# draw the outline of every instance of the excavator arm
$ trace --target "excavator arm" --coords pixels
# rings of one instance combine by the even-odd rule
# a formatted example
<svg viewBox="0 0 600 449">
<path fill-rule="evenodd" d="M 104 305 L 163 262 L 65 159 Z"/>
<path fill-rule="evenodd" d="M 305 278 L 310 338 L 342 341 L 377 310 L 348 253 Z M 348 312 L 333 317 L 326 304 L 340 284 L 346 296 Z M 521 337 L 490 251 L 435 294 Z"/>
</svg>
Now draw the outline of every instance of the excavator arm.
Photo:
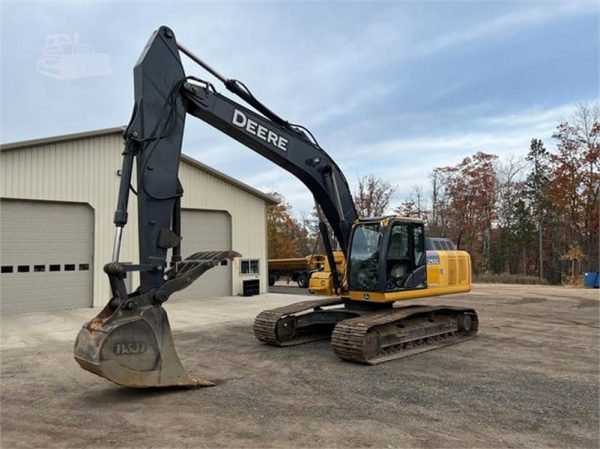
<svg viewBox="0 0 600 449">
<path fill-rule="evenodd" d="M 177 177 L 186 113 L 197 117 L 291 173 L 304 183 L 313 195 L 333 232 L 342 252 L 347 255 L 351 226 L 358 217 L 347 181 L 337 165 L 305 128 L 288 123 L 258 101 L 240 81 L 225 78 L 177 42 L 170 28 L 162 27 L 154 33 L 134 69 L 135 89 L 135 105 L 132 120 L 125 133 L 126 147 L 133 149 L 124 155 L 123 174 L 115 222 L 117 228 L 124 226 L 133 155 L 137 158 L 140 249 L 140 259 L 159 266 L 165 259 L 167 251 L 158 243 L 170 238 L 177 238 L 178 230 L 169 228 L 171 213 L 182 193 Z M 260 114 L 218 93 L 211 83 L 192 77 L 186 77 L 180 58 L 180 50 L 224 83 L 227 89 L 256 109 Z M 160 286 L 161 281 L 160 270 L 142 273 L 142 285 Z M 324 222 L 320 225 L 331 266 L 335 266 L 327 227 Z M 339 279 L 334 282 L 339 289 Z"/>
<path fill-rule="evenodd" d="M 342 250 L 346 255 L 352 222 L 358 217 L 346 179 L 336 164 L 324 150 L 289 128 L 280 125 L 214 91 L 209 84 L 199 85 L 187 83 L 184 86 L 184 96 L 188 104 L 188 112 L 213 126 L 294 175 L 308 187 L 327 219 Z"/>
<path fill-rule="evenodd" d="M 180 234 L 180 201 L 183 191 L 178 174 L 186 114 L 197 117 L 293 174 L 307 186 L 326 217 L 343 253 L 347 255 L 352 223 L 358 217 L 346 179 L 339 168 L 305 128 L 288 123 L 259 102 L 241 82 L 224 78 L 184 47 L 177 43 L 173 32 L 168 27 L 161 27 L 154 33 L 134 68 L 135 102 L 132 118 L 124 134 L 125 143 L 118 200 L 114 220 L 116 230 L 112 261 L 105 266 L 111 286 L 112 298 L 99 315 L 82 327 L 75 344 L 75 359 L 83 368 L 119 384 L 133 387 L 180 386 L 207 386 L 210 382 L 186 374 L 176 354 L 167 317 L 162 305 L 173 293 L 186 287 L 206 271 L 224 259 L 241 256 L 233 251 L 199 252 L 181 261 Z M 127 208 L 131 190 L 137 195 L 138 213 L 139 265 L 119 264 L 122 231 L 127 222 Z M 210 82 L 186 76 L 181 62 L 180 50 L 223 82 L 228 90 L 238 96 L 260 113 L 219 94 Z M 128 271 L 140 271 L 140 286 L 132 293 L 126 292 L 124 278 Z M 326 224 L 322 221 L 319 226 L 323 236 L 330 265 L 336 266 Z M 335 288 L 341 287 L 336 273 L 332 273 Z M 131 185 L 135 165 L 137 189 Z M 171 269 L 166 258 L 171 250 Z"/>
</svg>

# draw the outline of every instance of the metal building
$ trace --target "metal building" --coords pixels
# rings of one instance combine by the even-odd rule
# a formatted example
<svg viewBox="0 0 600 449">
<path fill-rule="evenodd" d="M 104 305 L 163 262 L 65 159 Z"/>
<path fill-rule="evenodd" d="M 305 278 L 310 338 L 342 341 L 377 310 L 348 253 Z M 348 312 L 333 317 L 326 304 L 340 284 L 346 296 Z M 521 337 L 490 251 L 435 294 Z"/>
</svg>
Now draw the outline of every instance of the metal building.
<svg viewBox="0 0 600 449">
<path fill-rule="evenodd" d="M 109 298 L 110 290 L 103 266 L 110 260 L 114 228 L 112 222 L 119 181 L 122 148 L 122 127 L 0 145 L 0 311 L 6 313 L 98 306 L 104 305 Z M 259 279 L 261 293 L 267 289 L 266 206 L 274 202 L 272 197 L 184 155 L 180 170 L 180 178 L 185 191 L 182 203 L 182 253 L 184 257 L 196 251 L 232 249 L 241 253 L 244 257 L 214 268 L 196 281 L 191 287 L 174 295 L 172 299 L 235 295 L 241 294 L 244 280 Z M 129 204 L 129 222 L 124 231 L 121 261 L 137 263 L 137 239 L 136 202 L 133 198 Z M 134 289 L 138 281 L 135 274 L 128 281 Z"/>
</svg>

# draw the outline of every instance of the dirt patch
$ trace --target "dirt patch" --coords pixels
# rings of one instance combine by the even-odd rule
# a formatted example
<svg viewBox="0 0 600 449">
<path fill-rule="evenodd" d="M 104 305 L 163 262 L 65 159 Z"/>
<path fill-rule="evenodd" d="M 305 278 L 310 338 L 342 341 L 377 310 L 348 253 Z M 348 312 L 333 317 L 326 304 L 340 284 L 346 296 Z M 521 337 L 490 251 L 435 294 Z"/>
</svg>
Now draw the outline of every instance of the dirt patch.
<svg viewBox="0 0 600 449">
<path fill-rule="evenodd" d="M 2 351 L 1 384 L 2 402 L 1 447 L 63 447 L 200 448 L 317 447 L 490 448 L 523 447 L 598 448 L 599 411 L 598 368 L 600 360 L 598 346 L 598 314 L 591 310 L 598 302 L 580 308 L 581 301 L 594 300 L 569 293 L 569 299 L 536 300 L 543 295 L 535 288 L 516 290 L 493 286 L 489 290 L 477 288 L 476 295 L 441 298 L 429 301 L 477 308 L 480 319 L 480 334 L 476 339 L 439 350 L 376 366 L 363 366 L 337 360 L 326 340 L 290 348 L 272 348 L 255 341 L 252 332 L 253 315 L 223 323 L 209 323 L 184 332 L 175 332 L 175 341 L 185 367 L 192 372 L 217 383 L 216 387 L 200 389 L 132 390 L 121 388 L 81 370 L 72 359 L 72 342 L 43 343 Z M 511 294 L 527 300 L 514 305 Z M 205 307 L 192 302 L 189 307 Z"/>
<path fill-rule="evenodd" d="M 516 301 L 511 302 L 509 303 L 513 305 L 530 304 L 535 304 L 544 302 L 548 299 L 540 297 L 539 297 L 524 297 Z"/>
</svg>

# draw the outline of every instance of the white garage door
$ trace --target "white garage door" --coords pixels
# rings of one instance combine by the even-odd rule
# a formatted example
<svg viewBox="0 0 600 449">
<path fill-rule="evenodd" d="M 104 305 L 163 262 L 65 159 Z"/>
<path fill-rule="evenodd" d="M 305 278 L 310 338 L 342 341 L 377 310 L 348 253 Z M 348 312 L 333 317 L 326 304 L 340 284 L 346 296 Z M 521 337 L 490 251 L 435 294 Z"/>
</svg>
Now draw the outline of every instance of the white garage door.
<svg viewBox="0 0 600 449">
<path fill-rule="evenodd" d="M 91 307 L 92 303 L 93 271 L 92 266 L 94 217 L 92 208 L 87 205 L 69 203 L 25 201 L 2 199 L 0 203 L 0 262 L 1 266 L 0 283 L 0 310 L 3 314 L 68 308 Z"/>
<path fill-rule="evenodd" d="M 182 213 L 182 254 L 184 258 L 199 251 L 231 250 L 231 221 L 230 216 L 227 212 L 184 209 Z M 185 299 L 193 299 L 203 297 L 226 296 L 231 295 L 232 274 L 231 262 L 228 261 L 222 265 L 212 268 L 195 281 L 192 285 L 185 289 L 176 293 L 172 296 L 172 300 Z"/>
</svg>

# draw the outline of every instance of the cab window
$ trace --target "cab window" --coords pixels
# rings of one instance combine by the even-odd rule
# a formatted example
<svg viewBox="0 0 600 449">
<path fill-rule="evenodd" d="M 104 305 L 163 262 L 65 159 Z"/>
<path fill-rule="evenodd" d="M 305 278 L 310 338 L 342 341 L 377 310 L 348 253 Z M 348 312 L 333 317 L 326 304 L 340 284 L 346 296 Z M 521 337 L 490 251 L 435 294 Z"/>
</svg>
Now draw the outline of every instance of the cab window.
<svg viewBox="0 0 600 449">
<path fill-rule="evenodd" d="M 354 229 L 350 253 L 349 276 L 349 284 L 351 288 L 364 291 L 373 291 L 378 289 L 379 283 L 379 257 L 380 227 L 379 223 L 366 223 L 356 226 Z"/>
</svg>

